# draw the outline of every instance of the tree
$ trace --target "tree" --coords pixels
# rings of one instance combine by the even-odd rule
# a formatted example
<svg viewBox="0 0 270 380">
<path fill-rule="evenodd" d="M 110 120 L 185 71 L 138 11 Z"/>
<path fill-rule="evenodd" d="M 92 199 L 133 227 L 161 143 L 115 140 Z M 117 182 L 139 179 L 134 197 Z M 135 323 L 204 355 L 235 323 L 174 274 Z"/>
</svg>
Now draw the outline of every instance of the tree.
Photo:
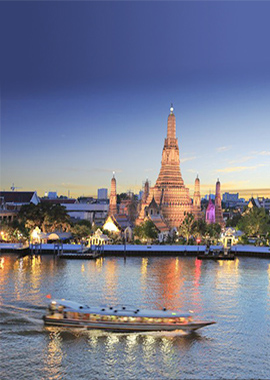
<svg viewBox="0 0 270 380">
<path fill-rule="evenodd" d="M 134 235 L 138 237 L 140 239 L 146 241 L 150 240 L 151 241 L 157 239 L 158 235 L 158 231 L 154 223 L 150 220 L 146 220 L 140 225 L 135 227 L 134 230 Z"/>
<path fill-rule="evenodd" d="M 80 242 L 85 238 L 87 238 L 92 232 L 92 228 L 87 225 L 83 223 L 80 222 L 73 225 L 70 230 L 75 241 L 79 243 Z"/>
<path fill-rule="evenodd" d="M 237 228 L 244 232 L 247 236 L 255 236 L 260 237 L 261 235 L 265 235 L 269 230 L 270 232 L 270 218 L 268 214 L 267 216 L 265 209 L 261 208 L 257 208 L 255 207 L 245 213 L 239 221 L 237 225 Z"/>
<path fill-rule="evenodd" d="M 181 225 L 179 226 L 178 231 L 179 235 L 184 237 L 186 240 L 188 245 L 191 237 L 195 231 L 195 219 L 193 214 L 189 213 L 187 213 Z"/>
<path fill-rule="evenodd" d="M 56 204 L 45 210 L 43 223 L 44 227 L 45 230 L 51 232 L 58 230 L 63 231 L 68 231 L 70 228 L 70 218 L 66 211 L 65 207 L 58 204 Z"/>
<path fill-rule="evenodd" d="M 194 222 L 194 229 L 193 236 L 196 238 L 201 238 L 199 239 L 204 240 L 206 236 L 207 228 L 207 224 L 204 219 L 199 219 Z"/>
<path fill-rule="evenodd" d="M 226 225 L 226 227 L 236 227 L 240 220 L 241 220 L 242 216 L 239 212 L 235 214 L 234 214 L 232 218 L 227 220 Z"/>
<path fill-rule="evenodd" d="M 217 223 L 210 223 L 212 224 L 207 224 L 206 234 L 207 238 L 208 236 L 211 242 L 211 240 L 217 241 L 219 239 L 221 232 L 221 226 Z"/>
<path fill-rule="evenodd" d="M 66 211 L 65 207 L 58 204 L 40 203 L 37 205 L 31 204 L 22 206 L 20 210 L 18 215 L 18 219 L 19 223 L 24 224 L 26 228 L 31 232 L 35 227 L 39 227 L 44 233 L 51 232 L 56 230 L 67 231 L 70 229 L 70 218 Z"/>
</svg>

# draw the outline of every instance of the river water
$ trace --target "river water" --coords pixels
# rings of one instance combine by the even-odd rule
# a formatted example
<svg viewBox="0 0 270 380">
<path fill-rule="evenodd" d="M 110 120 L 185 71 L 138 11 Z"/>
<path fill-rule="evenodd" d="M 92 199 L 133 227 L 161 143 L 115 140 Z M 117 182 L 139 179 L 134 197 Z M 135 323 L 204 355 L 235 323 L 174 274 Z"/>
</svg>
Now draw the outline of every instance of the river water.
<svg viewBox="0 0 270 380">
<path fill-rule="evenodd" d="M 94 261 L 79 261 L 55 259 L 51 256 L 17 259 L 15 255 L 3 253 L 0 263 L 0 379 L 207 379 L 270 379 L 269 349 L 270 345 L 269 319 L 270 313 L 270 261 L 266 259 L 244 258 L 226 262 L 199 261 L 194 258 L 152 257 L 105 258 Z M 41 319 L 48 301 L 47 293 L 53 297 L 74 300 L 91 305 L 105 305 L 125 304 L 149 308 L 168 308 L 186 311 L 193 310 L 200 319 L 216 320 L 217 324 L 203 328 L 196 333 L 118 333 L 61 328 L 45 328 Z"/>
</svg>

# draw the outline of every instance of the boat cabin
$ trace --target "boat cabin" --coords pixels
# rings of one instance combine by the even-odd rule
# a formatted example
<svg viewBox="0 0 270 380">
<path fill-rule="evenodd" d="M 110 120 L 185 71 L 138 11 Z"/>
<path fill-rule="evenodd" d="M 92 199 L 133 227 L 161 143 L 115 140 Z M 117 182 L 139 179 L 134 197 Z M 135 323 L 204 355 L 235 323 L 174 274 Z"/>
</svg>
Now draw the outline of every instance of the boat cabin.
<svg viewBox="0 0 270 380">
<path fill-rule="evenodd" d="M 54 319 L 65 319 L 77 321 L 102 322 L 128 323 L 151 324 L 184 324 L 192 322 L 192 314 L 184 314 L 168 310 L 164 308 L 161 310 L 155 310 L 138 309 L 126 306 L 112 307 L 90 307 L 86 305 L 82 305 L 71 301 L 52 301 L 49 306 L 47 317 Z"/>
</svg>

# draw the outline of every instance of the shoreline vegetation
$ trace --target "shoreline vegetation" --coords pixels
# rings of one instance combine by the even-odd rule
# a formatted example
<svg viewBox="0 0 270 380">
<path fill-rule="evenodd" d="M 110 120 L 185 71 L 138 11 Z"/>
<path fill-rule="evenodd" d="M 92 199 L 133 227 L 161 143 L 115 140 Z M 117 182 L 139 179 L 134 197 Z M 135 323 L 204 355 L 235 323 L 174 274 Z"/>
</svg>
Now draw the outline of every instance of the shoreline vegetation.
<svg viewBox="0 0 270 380">
<path fill-rule="evenodd" d="M 126 248 L 130 244 L 136 247 L 143 246 L 141 247 L 155 246 L 160 247 L 161 251 L 171 250 L 171 247 L 179 247 L 175 250 L 183 251 L 181 247 L 194 247 L 189 250 L 199 250 L 195 247 L 211 246 L 210 245 L 216 246 L 222 244 L 222 236 L 226 230 L 216 223 L 211 224 L 207 224 L 203 219 L 195 220 L 194 215 L 187 213 L 183 222 L 179 227 L 170 231 L 168 235 L 164 237 L 163 242 L 159 238 L 159 232 L 151 220 L 145 220 L 141 225 L 133 227 L 133 236 L 129 241 L 124 237 L 124 230 L 118 234 L 108 231 L 86 220 L 72 221 L 66 210 L 66 208 L 58 204 L 53 205 L 41 203 L 37 205 L 33 204 L 22 206 L 16 217 L 13 221 L 0 222 L 0 247 L 4 248 L 3 244 L 20 244 L 20 247 L 27 248 L 33 243 L 38 243 L 34 239 L 34 233 L 37 228 L 44 235 L 59 232 L 70 237 L 63 240 L 38 240 L 44 247 L 44 243 L 61 244 L 67 243 L 73 246 L 78 245 L 79 247 L 90 246 L 90 237 L 93 236 L 98 229 L 109 238 L 109 250 L 113 251 L 113 246 L 118 247 L 121 245 Z M 245 210 L 242 214 L 235 212 L 231 218 L 227 220 L 226 225 L 227 229 L 230 228 L 236 232 L 237 237 L 231 242 L 232 248 L 241 246 L 261 248 L 269 248 L 270 236 L 270 217 L 264 208 L 252 208 Z M 253 250 L 246 248 L 248 252 Z M 144 248 L 136 250 L 144 250 Z"/>
</svg>

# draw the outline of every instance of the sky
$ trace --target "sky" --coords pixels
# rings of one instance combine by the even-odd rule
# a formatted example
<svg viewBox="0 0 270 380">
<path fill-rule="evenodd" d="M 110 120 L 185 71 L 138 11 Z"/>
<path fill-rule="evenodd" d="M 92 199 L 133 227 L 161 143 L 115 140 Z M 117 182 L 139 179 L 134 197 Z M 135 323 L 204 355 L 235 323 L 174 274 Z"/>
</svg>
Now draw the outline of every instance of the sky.
<svg viewBox="0 0 270 380">
<path fill-rule="evenodd" d="M 1 190 L 9 190 L 13 183 L 20 190 L 36 190 L 41 197 L 47 191 L 57 191 L 59 195 L 97 195 L 97 188 L 109 188 L 113 170 L 116 176 L 118 193 L 130 190 L 138 193 L 147 178 L 153 186 L 158 176 L 170 106 L 173 102 L 180 153 L 180 167 L 185 184 L 193 195 L 195 177 L 199 174 L 202 195 L 214 192 L 216 180 L 220 179 L 222 192 L 240 192 L 240 196 L 270 196 L 270 52 L 269 45 L 270 25 L 269 20 L 270 2 L 206 2 L 202 1 L 180 2 L 124 2 L 86 2 L 35 2 L 0 2 L 0 48 Z"/>
</svg>

